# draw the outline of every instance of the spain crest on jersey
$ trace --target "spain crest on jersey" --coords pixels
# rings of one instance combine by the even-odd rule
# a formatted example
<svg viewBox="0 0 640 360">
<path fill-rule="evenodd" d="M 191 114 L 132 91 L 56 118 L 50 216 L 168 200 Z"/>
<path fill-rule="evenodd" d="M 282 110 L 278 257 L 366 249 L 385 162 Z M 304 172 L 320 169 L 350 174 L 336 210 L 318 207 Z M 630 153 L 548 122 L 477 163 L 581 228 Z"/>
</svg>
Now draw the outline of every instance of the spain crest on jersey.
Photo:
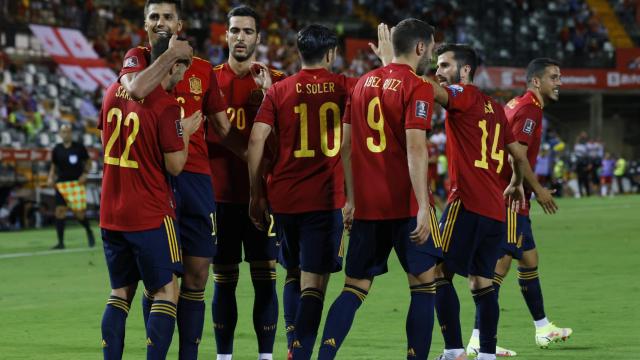
<svg viewBox="0 0 640 360">
<path fill-rule="evenodd" d="M 197 95 L 202 94 L 202 83 L 200 78 L 193 76 L 189 79 L 190 92 L 193 94 Z"/>
</svg>

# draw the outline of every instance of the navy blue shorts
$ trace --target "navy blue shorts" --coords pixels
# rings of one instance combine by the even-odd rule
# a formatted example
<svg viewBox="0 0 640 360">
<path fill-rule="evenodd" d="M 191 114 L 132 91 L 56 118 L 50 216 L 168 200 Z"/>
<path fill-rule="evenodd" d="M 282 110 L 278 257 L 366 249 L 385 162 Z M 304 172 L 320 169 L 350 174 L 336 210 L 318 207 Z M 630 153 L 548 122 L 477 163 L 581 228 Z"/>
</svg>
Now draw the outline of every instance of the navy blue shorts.
<svg viewBox="0 0 640 360">
<path fill-rule="evenodd" d="M 266 232 L 258 230 L 251 221 L 248 214 L 248 204 L 217 203 L 217 227 L 218 231 L 217 236 L 217 249 L 216 254 L 213 259 L 213 264 L 237 264 L 242 261 L 243 247 L 244 249 L 244 260 L 248 262 L 257 261 L 268 261 L 275 260 L 277 256 L 275 224 L 271 215 L 271 222 Z"/>
<path fill-rule="evenodd" d="M 112 289 L 116 289 L 137 283 L 141 279 L 146 289 L 151 290 L 157 290 L 170 282 L 174 274 L 181 275 L 183 270 L 178 229 L 175 226 L 175 221 L 166 215 L 161 226 L 156 229 L 133 232 L 114 231 L 105 229 L 101 230 L 105 255 Z"/>
<path fill-rule="evenodd" d="M 505 235 L 502 242 L 502 251 L 500 257 L 507 255 L 519 260 L 522 259 L 523 252 L 534 249 L 536 247 L 532 231 L 530 216 L 521 215 L 507 209 L 507 218 Z"/>
<path fill-rule="evenodd" d="M 285 269 L 295 269 L 299 267 L 302 271 L 319 274 L 333 273 L 341 271 L 344 248 L 342 236 L 344 229 L 341 210 L 336 210 L 308 212 L 297 214 L 274 214 L 277 234 L 280 244 L 279 262 Z"/>
<path fill-rule="evenodd" d="M 505 230 L 504 222 L 489 218 L 466 210 L 463 205 L 462 200 L 458 199 L 447 205 L 442 217 L 440 224 L 444 256 L 444 263 L 448 271 L 451 271 L 463 276 L 473 275 L 492 279 L 497 261 L 501 252 L 501 245 Z"/>
<path fill-rule="evenodd" d="M 216 206 L 210 176 L 203 174 L 192 173 L 183 171 L 176 177 L 172 177 L 172 182 L 177 205 L 177 213 L 181 236 L 181 241 L 183 248 L 183 253 L 185 256 L 208 257 L 214 257 L 216 250 L 217 231 L 216 226 Z"/>
<path fill-rule="evenodd" d="M 437 264 L 442 257 L 441 241 L 435 212 L 432 207 L 430 227 L 433 231 L 426 242 L 420 245 L 411 241 L 410 234 L 416 227 L 416 217 L 388 220 L 354 220 L 349 241 L 346 263 L 346 276 L 358 279 L 368 279 L 388 272 L 387 260 L 393 247 L 405 272 L 414 275 L 419 275 Z"/>
</svg>

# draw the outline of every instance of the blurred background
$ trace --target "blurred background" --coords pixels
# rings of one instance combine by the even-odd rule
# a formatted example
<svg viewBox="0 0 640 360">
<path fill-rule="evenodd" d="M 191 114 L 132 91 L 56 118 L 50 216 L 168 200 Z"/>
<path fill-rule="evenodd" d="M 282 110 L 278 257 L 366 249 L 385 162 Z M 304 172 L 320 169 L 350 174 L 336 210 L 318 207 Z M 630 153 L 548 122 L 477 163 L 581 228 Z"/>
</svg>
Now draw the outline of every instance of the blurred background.
<svg viewBox="0 0 640 360">
<path fill-rule="evenodd" d="M 416 17 L 427 21 L 437 28 L 436 42 L 470 43 L 481 55 L 482 65 L 476 74 L 476 84 L 504 103 L 525 90 L 524 69 L 530 60 L 537 57 L 553 57 L 562 63 L 563 85 L 559 102 L 545 108 L 542 151 L 535 171 L 546 186 L 556 188 L 558 197 L 614 196 L 640 192 L 640 0 L 499 0 L 440 1 L 379 0 L 235 1 L 185 0 L 184 4 L 185 34 L 199 56 L 217 65 L 226 61 L 225 24 L 227 11 L 240 3 L 254 6 L 262 17 L 260 28 L 262 42 L 256 50 L 258 59 L 288 74 L 296 72 L 300 66 L 295 47 L 296 30 L 309 23 L 320 23 L 334 29 L 340 37 L 340 53 L 333 70 L 352 76 L 359 76 L 380 65 L 366 44 L 376 38 L 376 26 L 380 21 L 392 25 L 407 17 Z M 61 141 L 58 132 L 62 124 L 71 124 L 75 139 L 86 146 L 93 160 L 88 195 L 90 218 L 96 218 L 99 202 L 102 151 L 96 126 L 103 90 L 116 77 L 127 49 L 147 43 L 143 26 L 143 0 L 97 0 L 0 0 L 0 176 L 0 231 L 45 226 L 53 222 L 54 190 L 46 187 L 52 146 Z M 444 111 L 435 109 L 431 139 L 438 177 L 433 190 L 443 197 L 447 187 L 444 124 Z M 603 162 L 615 162 L 615 179 L 611 190 L 604 194 L 599 190 Z M 588 182 L 578 182 L 579 175 Z"/>
</svg>

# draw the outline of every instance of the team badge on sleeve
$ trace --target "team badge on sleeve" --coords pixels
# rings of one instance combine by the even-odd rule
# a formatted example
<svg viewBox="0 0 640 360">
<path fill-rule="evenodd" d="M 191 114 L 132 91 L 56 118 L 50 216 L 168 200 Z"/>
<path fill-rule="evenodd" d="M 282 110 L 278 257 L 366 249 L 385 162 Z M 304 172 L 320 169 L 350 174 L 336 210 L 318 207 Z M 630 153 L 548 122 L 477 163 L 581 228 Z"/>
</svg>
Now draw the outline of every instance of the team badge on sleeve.
<svg viewBox="0 0 640 360">
<path fill-rule="evenodd" d="M 176 129 L 178 137 L 183 137 L 183 128 L 180 120 L 177 120 L 175 121 Z"/>
<path fill-rule="evenodd" d="M 138 66 L 138 60 L 136 56 L 132 56 L 125 59 L 123 64 L 123 68 L 130 68 Z"/>
<path fill-rule="evenodd" d="M 418 100 L 416 102 L 415 116 L 419 118 L 427 119 L 428 109 L 428 104 L 426 101 Z"/>
<path fill-rule="evenodd" d="M 523 129 L 523 133 L 530 135 L 532 134 L 535 127 L 535 122 L 531 119 L 526 119 Z"/>
</svg>

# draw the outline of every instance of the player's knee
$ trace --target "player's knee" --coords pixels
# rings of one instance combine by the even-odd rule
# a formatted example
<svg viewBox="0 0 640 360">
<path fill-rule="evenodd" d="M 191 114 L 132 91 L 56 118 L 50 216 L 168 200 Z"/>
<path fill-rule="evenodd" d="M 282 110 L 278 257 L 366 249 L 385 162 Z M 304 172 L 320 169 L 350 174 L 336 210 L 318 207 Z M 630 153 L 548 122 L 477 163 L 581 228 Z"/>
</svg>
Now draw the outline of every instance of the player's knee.
<svg viewBox="0 0 640 360">
<path fill-rule="evenodd" d="M 297 281 L 300 281 L 301 276 L 301 272 L 299 268 L 295 268 L 293 269 L 287 269 L 287 276 L 286 274 L 287 279 L 297 279 Z"/>
<path fill-rule="evenodd" d="M 432 267 L 426 271 L 421 273 L 417 275 L 409 274 L 407 274 L 409 285 L 412 286 L 428 283 L 434 282 L 435 278 L 436 278 L 435 273 L 435 267 Z"/>
<path fill-rule="evenodd" d="M 503 277 L 507 275 L 510 269 L 512 260 L 512 257 L 508 255 L 505 255 L 497 261 L 496 265 L 495 272 L 503 276 Z"/>
<path fill-rule="evenodd" d="M 134 298 L 136 291 L 137 287 L 137 283 L 135 283 L 130 285 L 116 289 L 112 289 L 111 292 L 111 296 L 116 296 L 122 299 L 125 299 L 130 302 Z"/>
<path fill-rule="evenodd" d="M 476 275 L 469 275 L 468 279 L 469 281 L 469 286 L 471 290 L 483 289 L 484 288 L 493 286 L 493 279 L 491 279 Z"/>
<path fill-rule="evenodd" d="M 276 264 L 275 260 L 268 260 L 264 261 L 254 261 L 250 262 L 250 270 L 254 270 L 275 269 L 276 265 Z"/>
<path fill-rule="evenodd" d="M 454 274 L 453 273 L 448 271 L 445 266 L 444 263 L 437 264 L 434 270 L 434 278 L 438 278 L 439 279 L 444 278 L 448 280 L 452 280 Z"/>
<path fill-rule="evenodd" d="M 184 257 L 184 273 L 182 281 L 184 286 L 188 288 L 195 289 L 204 289 L 208 280 L 209 272 L 209 265 L 210 263 L 208 258 L 190 257 Z"/>
<path fill-rule="evenodd" d="M 538 254 L 536 249 L 534 248 L 535 249 L 528 250 L 524 252 L 521 260 L 519 260 L 519 266 L 522 267 L 529 268 L 533 268 L 538 266 Z"/>
<path fill-rule="evenodd" d="M 169 301 L 175 304 L 178 302 L 179 293 L 177 277 L 173 274 L 172 280 L 159 289 L 153 292 L 154 299 L 157 300 Z"/>
<path fill-rule="evenodd" d="M 348 286 L 356 287 L 368 292 L 370 290 L 372 283 L 373 279 L 358 279 L 346 276 L 345 281 L 345 285 L 350 285 Z"/>
<path fill-rule="evenodd" d="M 214 273 L 219 272 L 226 272 L 237 271 L 239 268 L 238 264 L 213 264 L 213 269 Z"/>
<path fill-rule="evenodd" d="M 312 288 L 319 289 L 326 292 L 326 288 L 329 278 L 330 274 L 319 274 L 307 272 L 301 272 L 301 289 Z"/>
</svg>

